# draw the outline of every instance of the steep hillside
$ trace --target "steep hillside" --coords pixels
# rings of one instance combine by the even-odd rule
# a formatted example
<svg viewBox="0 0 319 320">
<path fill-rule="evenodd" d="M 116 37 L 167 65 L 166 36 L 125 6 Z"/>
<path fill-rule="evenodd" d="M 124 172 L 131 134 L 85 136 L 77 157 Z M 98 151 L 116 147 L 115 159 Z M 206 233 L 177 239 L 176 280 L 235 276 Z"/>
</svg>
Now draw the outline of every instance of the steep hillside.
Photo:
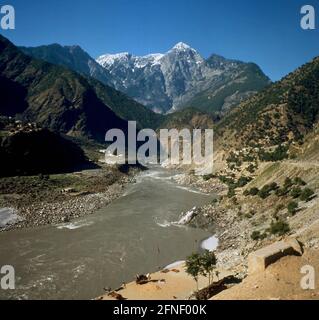
<svg viewBox="0 0 319 320">
<path fill-rule="evenodd" d="M 41 126 L 49 129 L 55 131 L 73 136 L 82 136 L 98 140 L 103 141 L 106 131 L 111 128 L 127 128 L 126 121 L 121 119 L 107 106 L 98 97 L 94 89 L 85 78 L 78 74 L 63 67 L 56 66 L 39 60 L 34 59 L 24 54 L 5 38 L 0 35 L 0 66 L 1 92 L 5 97 L 4 103 L 0 104 L 0 114 L 7 116 L 15 116 L 24 121 L 36 122 Z"/>
<path fill-rule="evenodd" d="M 284 145 L 291 146 L 303 142 L 305 134 L 311 131 L 318 120 L 319 84 L 319 58 L 315 58 L 313 61 L 303 66 L 280 81 L 274 84 L 260 93 L 245 101 L 237 108 L 219 122 L 216 128 L 218 138 L 217 143 L 227 149 L 241 149 L 246 147 L 253 148 L 271 148 L 280 145 Z"/>
<path fill-rule="evenodd" d="M 120 118 L 130 121 L 137 121 L 140 128 L 156 128 L 161 120 L 161 116 L 153 112 L 146 107 L 135 101 L 124 94 L 107 85 L 112 83 L 112 75 L 92 58 L 81 48 L 78 46 L 62 46 L 58 44 L 48 45 L 49 46 L 31 47 L 30 48 L 24 47 L 20 48 L 24 53 L 35 58 L 43 60 L 50 63 L 66 67 L 87 77 L 90 84 L 95 91 L 98 97 L 116 113 Z"/>
<path fill-rule="evenodd" d="M 212 82 L 208 89 L 197 94 L 183 105 L 183 107 L 196 107 L 201 110 L 214 113 L 224 114 L 237 104 L 248 98 L 254 94 L 262 90 L 265 86 L 269 85 L 269 81 L 258 66 L 252 63 L 243 64 L 243 63 L 237 62 L 238 70 L 232 74 L 224 75 L 222 78 Z M 221 58 L 218 59 L 216 56 L 212 56 L 207 62 L 211 65 L 216 65 L 216 62 L 211 62 L 216 60 L 221 61 L 226 60 Z"/>
<path fill-rule="evenodd" d="M 181 130 L 186 128 L 191 130 L 194 129 L 204 129 L 213 128 L 214 122 L 213 116 L 194 108 L 187 108 L 165 116 L 163 121 L 160 125 L 160 128 L 172 129 L 172 128 Z"/>
<path fill-rule="evenodd" d="M 208 228 L 214 226 L 218 231 L 219 246 L 216 253 L 219 264 L 245 277 L 247 273 L 247 257 L 251 252 L 288 237 L 295 238 L 302 243 L 305 249 L 318 248 L 319 218 L 318 214 L 319 202 L 319 150 L 318 146 L 319 138 L 319 57 L 315 59 L 253 97 L 244 102 L 223 118 L 215 127 L 215 134 L 214 173 L 197 179 L 191 172 L 180 180 L 191 181 L 191 184 L 203 186 L 205 191 L 214 191 L 218 185 L 222 191 L 212 203 L 195 210 L 191 224 L 192 226 Z"/>
<path fill-rule="evenodd" d="M 48 62 L 54 64 L 67 67 L 67 68 L 82 74 L 91 76 L 105 84 L 106 84 L 110 81 L 111 75 L 103 68 L 80 47 L 78 46 L 62 46 L 58 44 L 54 44 L 50 45 L 46 45 L 37 47 L 19 47 L 20 50 L 26 54 L 31 56 L 37 59 L 40 59 Z"/>
<path fill-rule="evenodd" d="M 120 117 L 128 121 L 136 121 L 137 125 L 140 129 L 145 128 L 149 128 L 153 129 L 157 128 L 164 119 L 164 116 L 156 113 L 132 99 L 127 96 L 119 91 L 112 88 L 104 85 L 100 82 L 92 78 L 87 78 L 88 82 L 92 85 L 98 97 L 108 106 Z"/>
</svg>

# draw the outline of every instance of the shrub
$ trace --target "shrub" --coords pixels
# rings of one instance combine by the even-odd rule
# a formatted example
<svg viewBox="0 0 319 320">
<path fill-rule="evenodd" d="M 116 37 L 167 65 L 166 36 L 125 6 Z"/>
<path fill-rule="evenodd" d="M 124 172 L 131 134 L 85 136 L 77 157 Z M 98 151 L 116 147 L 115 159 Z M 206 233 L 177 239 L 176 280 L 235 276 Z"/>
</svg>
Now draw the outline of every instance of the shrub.
<svg viewBox="0 0 319 320">
<path fill-rule="evenodd" d="M 251 239 L 255 241 L 262 240 L 266 238 L 267 236 L 264 232 L 263 234 L 259 231 L 254 231 L 251 235 Z"/>
<path fill-rule="evenodd" d="M 229 186 L 232 185 L 236 184 L 235 183 L 234 179 L 224 176 L 219 176 L 219 180 L 223 183 Z"/>
<path fill-rule="evenodd" d="M 302 192 L 300 196 L 300 200 L 302 201 L 306 201 L 306 202 L 310 201 L 311 197 L 315 194 L 313 190 L 309 188 L 305 188 Z"/>
<path fill-rule="evenodd" d="M 280 220 L 278 221 L 272 221 L 270 227 L 270 233 L 274 235 L 278 235 L 280 236 L 284 235 L 290 231 L 290 228 L 288 223 L 284 221 Z"/>
<path fill-rule="evenodd" d="M 295 177 L 293 181 L 294 185 L 303 186 L 307 185 L 307 183 L 299 177 Z"/>
<path fill-rule="evenodd" d="M 231 198 L 231 200 L 233 204 L 233 205 L 238 206 L 238 200 L 236 196 L 235 196 Z"/>
<path fill-rule="evenodd" d="M 218 198 L 214 198 L 211 202 L 211 204 L 216 204 L 220 201 L 219 200 Z"/>
<path fill-rule="evenodd" d="M 256 171 L 256 167 L 252 164 L 251 164 L 247 167 L 247 171 L 252 174 Z"/>
<path fill-rule="evenodd" d="M 284 188 L 287 189 L 293 186 L 293 181 L 288 177 L 287 177 L 284 182 Z"/>
<path fill-rule="evenodd" d="M 281 161 L 288 158 L 288 152 L 289 148 L 286 146 L 279 145 L 273 152 L 267 152 L 263 150 L 259 153 L 259 159 L 262 161 L 268 162 L 272 162 Z"/>
<path fill-rule="evenodd" d="M 293 201 L 289 203 L 287 209 L 288 207 L 288 211 L 291 215 L 295 215 L 298 208 L 298 203 Z"/>
<path fill-rule="evenodd" d="M 265 199 L 270 196 L 270 193 L 267 191 L 269 190 L 267 190 L 263 188 L 264 189 L 262 189 L 258 192 L 258 196 L 262 199 Z"/>
<path fill-rule="evenodd" d="M 242 187 L 243 187 L 249 183 L 252 179 L 252 178 L 241 176 L 243 177 L 240 177 L 237 183 L 237 187 L 241 188 Z"/>
<path fill-rule="evenodd" d="M 275 194 L 279 197 L 281 197 L 287 195 L 289 193 L 289 189 L 284 187 L 282 188 L 280 188 L 276 190 Z"/>
<path fill-rule="evenodd" d="M 258 193 L 258 196 L 263 199 L 266 199 L 269 195 L 270 197 L 270 190 L 269 185 L 265 185 Z"/>
<path fill-rule="evenodd" d="M 243 161 L 246 162 L 251 162 L 255 160 L 255 157 L 253 155 L 249 154 L 248 155 L 244 155 L 243 157 Z"/>
<path fill-rule="evenodd" d="M 277 120 L 281 118 L 281 114 L 279 112 L 275 112 L 277 113 L 274 113 L 274 118 Z"/>
<path fill-rule="evenodd" d="M 39 180 L 43 180 L 46 181 L 50 179 L 50 176 L 45 174 L 40 173 L 38 176 Z"/>
<path fill-rule="evenodd" d="M 259 189 L 255 187 L 251 188 L 253 189 L 250 189 L 249 193 L 251 196 L 255 196 L 259 193 Z"/>
<path fill-rule="evenodd" d="M 278 189 L 279 188 L 277 183 L 276 182 L 272 182 L 269 186 L 269 191 L 274 191 Z"/>
<path fill-rule="evenodd" d="M 302 193 L 302 191 L 300 187 L 295 187 L 291 190 L 290 195 L 295 199 L 299 198 Z"/>
</svg>

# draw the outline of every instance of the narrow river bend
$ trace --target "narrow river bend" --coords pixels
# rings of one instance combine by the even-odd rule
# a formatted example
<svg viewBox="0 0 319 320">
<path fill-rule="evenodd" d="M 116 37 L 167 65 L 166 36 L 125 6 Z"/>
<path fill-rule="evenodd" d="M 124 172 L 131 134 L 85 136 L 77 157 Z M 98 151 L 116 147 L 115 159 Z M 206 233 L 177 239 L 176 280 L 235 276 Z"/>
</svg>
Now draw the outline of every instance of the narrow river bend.
<svg viewBox="0 0 319 320">
<path fill-rule="evenodd" d="M 15 267 L 16 275 L 16 290 L 10 291 L 0 290 L 0 299 L 91 299 L 102 294 L 104 287 L 117 288 L 124 282 L 132 281 L 136 273 L 146 273 L 157 270 L 175 261 L 182 260 L 194 251 L 198 250 L 202 241 L 208 238 L 212 235 L 205 231 L 175 224 L 181 217 L 181 212 L 185 213 L 194 207 L 209 203 L 213 195 L 206 195 L 196 191 L 181 187 L 172 181 L 172 173 L 159 168 L 140 174 L 137 178 L 137 183 L 128 186 L 124 195 L 109 205 L 94 214 L 66 224 L 0 233 L 0 265 L 11 265 Z"/>
</svg>

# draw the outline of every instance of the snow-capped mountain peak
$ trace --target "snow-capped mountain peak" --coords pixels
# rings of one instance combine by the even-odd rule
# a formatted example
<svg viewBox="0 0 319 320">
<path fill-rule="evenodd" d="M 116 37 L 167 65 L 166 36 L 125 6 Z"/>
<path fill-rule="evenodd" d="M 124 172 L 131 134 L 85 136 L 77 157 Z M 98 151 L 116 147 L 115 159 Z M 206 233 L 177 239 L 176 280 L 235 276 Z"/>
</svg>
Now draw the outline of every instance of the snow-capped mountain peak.
<svg viewBox="0 0 319 320">
<path fill-rule="evenodd" d="M 190 46 L 183 42 L 180 42 L 176 44 L 172 49 L 173 50 L 186 50 L 193 49 Z"/>
<path fill-rule="evenodd" d="M 99 57 L 98 57 L 96 61 L 102 66 L 105 68 L 110 67 L 114 64 L 114 63 L 119 61 L 123 63 L 129 61 L 132 55 L 130 53 L 126 52 L 121 52 L 123 53 L 111 54 L 106 54 Z"/>
<path fill-rule="evenodd" d="M 208 59 L 203 58 L 200 53 L 184 42 L 178 42 L 174 47 L 165 53 L 148 54 L 143 56 L 137 56 L 127 53 L 113 54 L 109 54 L 99 57 L 96 61 L 110 73 L 110 79 L 109 84 L 118 90 L 128 94 L 137 101 L 153 109 L 165 113 L 171 109 L 176 110 L 184 106 L 194 98 L 195 103 L 191 102 L 192 106 L 200 104 L 209 105 L 209 108 L 215 109 L 219 111 L 226 107 L 230 104 L 235 105 L 240 101 L 241 97 L 254 92 L 253 80 L 249 80 L 249 66 L 243 63 L 229 60 L 215 55 Z M 248 81 L 249 91 L 243 85 L 242 96 L 238 93 L 238 86 L 232 85 L 236 81 Z M 203 92 L 204 98 L 198 102 L 195 97 Z M 224 90 L 225 93 L 221 93 L 214 101 L 214 97 L 219 90 Z M 220 97 L 225 94 L 225 99 L 221 101 Z M 266 84 L 267 79 L 264 76 Z"/>
<path fill-rule="evenodd" d="M 134 57 L 134 63 L 135 67 L 139 68 L 143 68 L 147 66 L 161 65 L 161 60 L 164 56 L 165 55 L 158 53 L 154 53 L 156 54 L 150 54 L 143 56 L 138 57 Z"/>
</svg>

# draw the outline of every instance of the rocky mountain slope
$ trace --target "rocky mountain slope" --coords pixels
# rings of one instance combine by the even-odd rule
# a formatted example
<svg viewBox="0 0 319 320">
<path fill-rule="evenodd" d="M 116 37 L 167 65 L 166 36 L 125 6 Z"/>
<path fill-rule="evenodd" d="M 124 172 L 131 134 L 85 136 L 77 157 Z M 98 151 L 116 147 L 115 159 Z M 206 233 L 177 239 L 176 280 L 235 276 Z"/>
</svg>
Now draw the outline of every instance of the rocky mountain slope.
<svg viewBox="0 0 319 320">
<path fill-rule="evenodd" d="M 194 49 L 183 43 L 179 43 L 165 54 L 152 54 L 140 57 L 128 53 L 106 54 L 98 58 L 97 62 L 112 76 L 110 84 L 120 91 L 124 92 L 138 101 L 158 112 L 175 111 L 186 106 L 200 108 L 205 111 L 216 112 L 225 111 L 269 84 L 270 80 L 263 73 L 258 66 L 228 59 L 214 55 L 206 60 Z"/>
<path fill-rule="evenodd" d="M 107 101 L 113 111 L 125 120 L 137 120 L 141 127 L 150 127 L 155 128 L 162 120 L 147 109 L 151 109 L 158 113 L 170 112 L 189 107 L 200 109 L 205 112 L 224 114 L 235 105 L 267 86 L 270 82 L 257 65 L 233 60 L 229 60 L 217 55 L 213 55 L 206 60 L 194 49 L 183 43 L 179 43 L 165 54 L 152 54 L 144 56 L 135 56 L 129 53 L 106 54 L 100 57 L 96 61 L 78 46 L 61 46 L 57 44 L 30 48 L 22 47 L 23 52 L 35 58 L 44 60 L 51 63 L 64 66 L 79 73 L 93 78 L 108 86 L 102 90 L 98 90 Z M 126 101 L 129 99 L 115 90 L 125 93 L 139 102 Z M 116 89 L 111 90 L 110 86 Z"/>
<path fill-rule="evenodd" d="M 105 134 L 108 129 L 116 127 L 125 130 L 127 126 L 126 122 L 117 116 L 97 95 L 94 89 L 85 78 L 78 74 L 65 68 L 34 59 L 24 54 L 5 38 L 0 35 L 0 73 L 1 89 L 3 100 L 0 106 L 0 115 L 16 117 L 26 122 L 34 122 L 45 128 L 72 136 L 79 137 L 85 137 L 97 140 L 104 141 Z"/>
<path fill-rule="evenodd" d="M 209 204 L 196 210 L 190 224 L 197 227 L 209 228 L 213 226 L 218 230 L 219 247 L 216 252 L 218 264 L 245 277 L 247 273 L 247 256 L 253 251 L 287 237 L 297 238 L 304 246 L 306 250 L 318 247 L 319 218 L 318 214 L 319 200 L 319 147 L 319 57 L 301 67 L 283 79 L 241 104 L 215 125 L 214 173 L 203 177 L 196 177 L 190 172 L 179 178 L 182 183 L 202 186 L 203 190 L 213 192 L 220 185 L 219 197 Z"/>
<path fill-rule="evenodd" d="M 87 77 L 90 84 L 95 91 L 98 97 L 120 117 L 125 120 L 137 121 L 139 128 L 155 128 L 161 120 L 161 117 L 142 105 L 120 92 L 107 85 L 112 83 L 112 75 L 105 69 L 101 66 L 82 49 L 78 46 L 62 46 L 58 44 L 54 44 L 52 45 L 33 47 L 20 47 L 19 49 L 28 55 L 34 58 L 43 60 L 53 64 L 65 67 Z"/>
<path fill-rule="evenodd" d="M 51 45 L 45 45 L 37 47 L 19 47 L 20 50 L 26 54 L 31 56 L 37 59 L 40 59 L 56 65 L 64 66 L 70 69 L 82 74 L 91 76 L 103 83 L 107 84 L 111 80 L 111 75 L 103 68 L 80 47 L 78 46 L 62 46 L 58 44 L 53 44 Z"/>
<path fill-rule="evenodd" d="M 298 144 L 303 144 L 305 135 L 312 131 L 318 121 L 319 107 L 318 109 L 319 89 L 319 57 L 301 67 L 278 82 L 242 103 L 219 122 L 215 128 L 218 138 L 217 142 L 226 150 L 246 148 L 251 150 L 258 149 L 273 148 L 280 145 L 286 145 L 298 151 Z"/>
<path fill-rule="evenodd" d="M 206 129 L 213 128 L 214 124 L 214 117 L 211 115 L 194 108 L 186 108 L 167 115 L 163 119 L 160 125 L 159 129 L 163 128 L 166 129 L 176 129 L 180 130 L 187 129 L 191 130 L 196 129 Z"/>
</svg>

